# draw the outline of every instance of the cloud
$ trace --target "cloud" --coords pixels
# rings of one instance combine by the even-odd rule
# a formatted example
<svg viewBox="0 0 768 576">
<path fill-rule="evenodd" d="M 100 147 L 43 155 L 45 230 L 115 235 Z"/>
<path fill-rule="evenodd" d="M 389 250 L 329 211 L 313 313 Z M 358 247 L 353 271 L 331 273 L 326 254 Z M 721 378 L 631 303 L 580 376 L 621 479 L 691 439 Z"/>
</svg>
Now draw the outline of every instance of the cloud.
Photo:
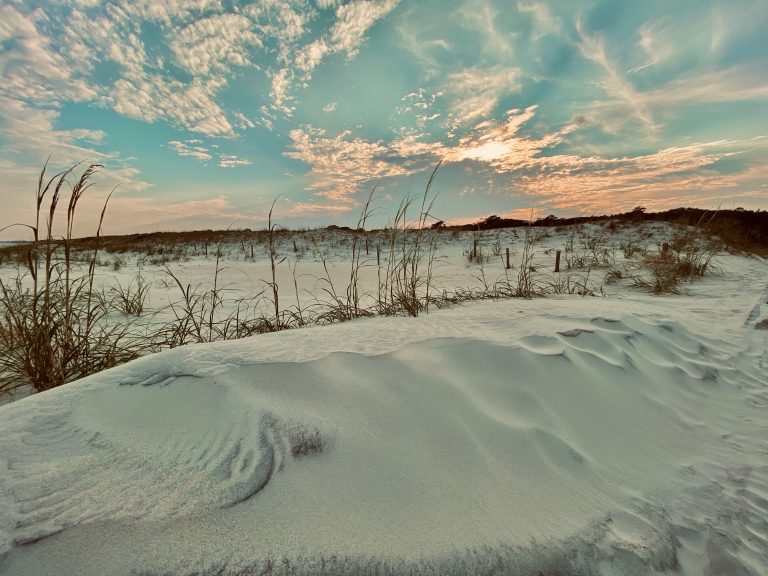
<svg viewBox="0 0 768 576">
<path fill-rule="evenodd" d="M 489 69 L 469 68 L 449 74 L 443 88 L 446 94 L 453 98 L 450 106 L 452 118 L 457 124 L 461 124 L 490 116 L 503 96 L 520 91 L 521 86 L 520 81 L 521 70 L 517 68 L 497 66 Z"/>
<path fill-rule="evenodd" d="M 517 34 L 506 31 L 499 31 L 496 26 L 499 19 L 499 12 L 493 8 L 488 0 L 472 0 L 466 3 L 458 13 L 464 26 L 480 33 L 484 41 L 483 52 L 492 55 L 495 59 L 512 57 L 513 47 L 510 41 Z"/>
<path fill-rule="evenodd" d="M 186 26 L 177 33 L 170 44 L 170 49 L 173 53 L 178 64 L 194 75 L 204 76 L 214 73 L 226 73 L 234 66 L 241 67 L 251 65 L 249 49 L 262 46 L 261 40 L 254 30 L 254 23 L 245 16 L 238 14 L 216 14 L 205 18 L 197 20 Z"/>
<path fill-rule="evenodd" d="M 400 0 L 353 0 L 352 2 L 339 6 L 336 12 L 336 21 L 330 32 L 331 45 L 334 52 L 344 52 L 350 59 L 358 53 L 366 32 L 374 24 L 394 9 Z"/>
<path fill-rule="evenodd" d="M 339 6 L 341 4 L 341 0 L 315 0 L 315 4 L 321 9 L 325 10 Z"/>
<path fill-rule="evenodd" d="M 54 50 L 50 39 L 38 30 L 38 24 L 45 24 L 48 18 L 42 10 L 37 10 L 30 14 L 24 14 L 10 5 L 2 5 L 0 9 L 0 46 L 9 45 L 13 48 L 0 50 L 0 76 L 4 80 L 0 84 L 0 95 L 54 105 L 61 99 L 76 101 L 90 100 L 96 96 L 96 92 L 81 78 L 62 55 Z"/>
<path fill-rule="evenodd" d="M 644 92 L 640 96 L 646 105 L 663 105 L 667 106 L 681 104 L 727 102 L 742 102 L 768 99 L 768 83 L 766 79 L 764 66 L 751 64 L 744 64 L 725 69 L 702 73 L 691 73 L 675 79 L 655 89 Z"/>
<path fill-rule="evenodd" d="M 325 213 L 345 213 L 353 210 L 354 206 L 347 204 L 334 204 L 297 202 L 293 204 L 289 213 L 293 216 L 315 215 Z"/>
<path fill-rule="evenodd" d="M 180 22 L 186 21 L 193 17 L 203 15 L 208 12 L 221 10 L 221 4 L 219 0 L 167 0 L 160 2 L 153 0 L 136 0 L 121 6 L 127 15 L 133 18 L 163 24 L 167 26 Z"/>
<path fill-rule="evenodd" d="M 203 162 L 206 162 L 212 158 L 212 156 L 207 148 L 200 146 L 198 140 L 193 141 L 189 140 L 186 142 L 177 141 L 169 141 L 168 144 L 179 156 L 190 157 Z"/>
<path fill-rule="evenodd" d="M 331 102 L 322 107 L 323 112 L 329 113 L 333 112 L 337 109 L 338 103 L 339 102 Z"/>
<path fill-rule="evenodd" d="M 638 47 L 646 56 L 648 60 L 643 64 L 629 70 L 628 73 L 636 73 L 645 69 L 656 65 L 668 59 L 675 53 L 671 42 L 667 41 L 665 37 L 668 33 L 667 28 L 659 24 L 653 25 L 646 22 L 638 31 Z"/>
<path fill-rule="evenodd" d="M 578 48 L 584 57 L 598 64 L 604 72 L 603 78 L 599 80 L 598 84 L 608 96 L 608 101 L 597 102 L 590 108 L 595 112 L 595 116 L 603 118 L 603 127 L 610 133 L 616 133 L 628 118 L 637 120 L 648 135 L 656 135 L 660 128 L 655 121 L 645 101 L 632 84 L 623 77 L 614 62 L 608 58 L 603 39 L 597 36 L 591 36 L 585 32 L 581 23 L 577 21 L 577 29 L 579 33 L 579 41 Z"/>
<path fill-rule="evenodd" d="M 532 17 L 534 25 L 534 38 L 539 38 L 548 35 L 556 35 L 561 33 L 562 25 L 560 19 L 552 15 L 546 4 L 534 2 L 527 4 L 519 1 L 516 6 L 519 13 L 528 14 Z"/>
<path fill-rule="evenodd" d="M 354 58 L 359 52 L 367 31 L 378 21 L 391 12 L 398 4 L 400 0 L 353 0 L 348 3 L 338 5 L 335 12 L 335 21 L 328 32 L 296 49 L 292 68 L 284 68 L 270 74 L 272 81 L 272 108 L 290 117 L 294 109 L 284 103 L 291 100 L 290 93 L 297 79 L 304 85 L 311 80 L 313 72 L 327 56 L 335 54 L 345 54 L 348 59 Z M 330 8 L 331 3 L 325 3 L 320 8 Z"/>
<path fill-rule="evenodd" d="M 227 168 L 250 165 L 252 162 L 251 160 L 243 159 L 233 155 L 221 154 L 218 164 L 220 167 Z"/>
<path fill-rule="evenodd" d="M 272 109 L 281 112 L 285 116 L 290 117 L 296 108 L 288 104 L 294 99 L 290 94 L 292 79 L 291 73 L 289 69 L 283 68 L 271 74 L 271 90 L 270 95 L 272 102 Z"/>
<path fill-rule="evenodd" d="M 110 90 L 99 100 L 104 104 L 111 106 L 118 113 L 150 123 L 163 119 L 192 131 L 209 136 L 233 137 L 234 129 L 216 100 L 217 84 L 213 85 L 197 81 L 186 84 L 177 80 L 167 79 L 157 74 L 145 74 L 137 79 L 122 78 L 116 81 Z"/>
<path fill-rule="evenodd" d="M 242 113 L 238 111 L 234 111 L 232 114 L 235 120 L 236 126 L 242 130 L 250 128 L 255 128 L 255 123 Z"/>
<path fill-rule="evenodd" d="M 354 203 L 354 197 L 363 184 L 380 178 L 404 175 L 412 172 L 397 163 L 395 159 L 386 157 L 390 149 L 381 142 L 370 142 L 361 138 L 353 137 L 350 131 L 345 131 L 334 137 L 328 137 L 324 130 L 308 127 L 294 129 L 290 131 L 291 149 L 283 155 L 302 162 L 310 166 L 308 177 L 310 181 L 308 189 L 314 191 L 317 195 L 337 202 Z"/>
<path fill-rule="evenodd" d="M 319 38 L 301 48 L 296 57 L 296 67 L 308 77 L 312 72 L 332 50 L 324 38 Z"/>
<path fill-rule="evenodd" d="M 223 168 L 229 168 L 250 165 L 252 161 L 230 154 L 219 153 L 203 145 L 202 141 L 198 139 L 191 139 L 182 142 L 177 140 L 169 141 L 168 144 L 179 156 L 192 158 L 206 164 L 216 156 L 218 158 L 217 165 Z M 212 147 L 218 148 L 217 144 Z"/>
</svg>

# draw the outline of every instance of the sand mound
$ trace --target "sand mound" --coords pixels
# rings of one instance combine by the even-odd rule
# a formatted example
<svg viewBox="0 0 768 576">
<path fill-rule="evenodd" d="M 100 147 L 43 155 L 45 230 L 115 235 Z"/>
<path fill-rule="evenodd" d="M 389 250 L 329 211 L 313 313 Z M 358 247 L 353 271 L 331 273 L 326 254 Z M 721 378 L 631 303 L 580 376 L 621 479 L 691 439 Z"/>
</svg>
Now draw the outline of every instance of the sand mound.
<svg viewBox="0 0 768 576">
<path fill-rule="evenodd" d="M 647 574 L 666 571 L 687 574 L 759 574 L 768 572 L 768 390 L 761 353 L 751 345 L 696 333 L 691 327 L 668 318 L 640 316 L 562 318 L 557 322 L 536 313 L 520 316 L 514 303 L 470 307 L 420 321 L 421 332 L 408 319 L 374 320 L 307 331 L 303 353 L 291 348 L 295 335 L 286 333 L 220 345 L 188 347 L 145 359 L 0 408 L 0 572 L 9 574 L 248 573 L 342 574 L 391 573 Z M 336 353 L 311 344 L 341 337 Z M 380 343 L 399 341 L 400 348 L 384 349 Z"/>
</svg>

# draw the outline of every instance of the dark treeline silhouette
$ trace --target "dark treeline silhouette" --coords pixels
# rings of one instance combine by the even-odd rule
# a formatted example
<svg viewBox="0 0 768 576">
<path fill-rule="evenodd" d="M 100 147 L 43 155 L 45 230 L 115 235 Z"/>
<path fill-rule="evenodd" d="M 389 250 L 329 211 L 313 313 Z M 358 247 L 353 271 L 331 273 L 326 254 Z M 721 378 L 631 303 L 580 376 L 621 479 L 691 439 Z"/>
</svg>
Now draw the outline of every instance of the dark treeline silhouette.
<svg viewBox="0 0 768 576">
<path fill-rule="evenodd" d="M 633 223 L 654 222 L 665 222 L 702 228 L 707 232 L 718 236 L 729 245 L 746 250 L 764 253 L 768 248 L 768 211 L 753 211 L 740 208 L 725 210 L 707 210 L 695 208 L 677 208 L 659 212 L 647 212 L 644 207 L 638 206 L 632 210 L 624 213 L 563 218 L 551 215 L 531 221 L 519 219 L 503 218 L 496 215 L 492 215 L 475 223 L 447 227 L 443 222 L 437 222 L 434 227 L 449 230 L 471 231 L 530 226 L 539 227 L 553 227 L 612 221 Z"/>
<path fill-rule="evenodd" d="M 448 225 L 439 219 L 430 228 L 448 231 L 478 231 L 529 226 L 536 227 L 562 227 L 590 223 L 613 222 L 633 224 L 648 222 L 667 222 L 673 224 L 694 226 L 719 237 L 731 247 L 768 256 L 768 211 L 759 210 L 754 211 L 741 208 L 722 210 L 707 210 L 695 208 L 677 208 L 659 212 L 647 212 L 641 205 L 628 212 L 613 214 L 572 217 L 559 217 L 553 214 L 530 221 L 491 215 L 474 223 L 459 225 Z M 242 242 L 244 249 L 250 242 L 259 243 L 266 239 L 267 230 L 252 230 L 247 228 L 230 230 L 206 230 L 173 232 L 167 231 L 122 235 L 103 235 L 100 239 L 100 246 L 104 251 L 117 253 L 133 250 L 146 250 L 153 246 L 176 246 L 184 244 L 198 244 L 205 249 L 206 253 L 220 242 Z M 318 230 L 347 234 L 361 234 L 367 231 L 344 226 L 331 225 Z M 93 247 L 95 238 L 72 238 L 71 244 L 73 249 L 88 249 Z M 17 245 L 0 247 L 0 257 L 27 249 Z M 287 228 L 280 228 L 274 232 L 281 236 L 290 234 L 294 231 Z M 380 230 L 369 230 L 366 232 L 380 232 Z"/>
</svg>

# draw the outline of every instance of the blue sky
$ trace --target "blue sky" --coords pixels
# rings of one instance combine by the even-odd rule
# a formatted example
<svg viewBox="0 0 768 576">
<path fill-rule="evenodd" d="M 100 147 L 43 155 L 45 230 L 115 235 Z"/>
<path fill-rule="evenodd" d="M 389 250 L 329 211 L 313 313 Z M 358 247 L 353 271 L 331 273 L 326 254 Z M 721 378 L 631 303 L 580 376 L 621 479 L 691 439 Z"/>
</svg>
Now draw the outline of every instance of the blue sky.
<svg viewBox="0 0 768 576">
<path fill-rule="evenodd" d="M 49 154 L 54 169 L 79 161 L 104 163 L 98 186 L 79 217 L 78 232 L 90 235 L 102 195 L 119 183 L 107 219 L 107 232 L 263 226 L 267 210 L 277 196 L 276 217 L 284 225 L 354 224 L 362 202 L 374 186 L 380 199 L 376 224 L 383 224 L 403 194 L 421 191 L 435 162 L 445 160 L 434 186 L 439 194 L 434 216 L 449 221 L 473 220 L 488 215 L 573 215 L 625 210 L 641 204 L 651 210 L 682 206 L 768 208 L 768 4 L 763 0 L 667 0 L 627 1 L 375 0 L 151 1 L 49 0 L 42 2 L 6 2 L 0 3 L 0 205 L 4 223 L 30 219 L 36 173 Z"/>
</svg>

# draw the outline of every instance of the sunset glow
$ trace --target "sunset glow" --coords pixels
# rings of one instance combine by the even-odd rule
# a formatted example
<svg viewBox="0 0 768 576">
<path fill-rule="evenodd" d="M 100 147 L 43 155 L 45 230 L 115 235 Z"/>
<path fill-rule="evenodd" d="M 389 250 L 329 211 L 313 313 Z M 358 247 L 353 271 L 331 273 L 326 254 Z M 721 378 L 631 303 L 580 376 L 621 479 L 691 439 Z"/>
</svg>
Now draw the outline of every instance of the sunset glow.
<svg viewBox="0 0 768 576">
<path fill-rule="evenodd" d="M 0 209 L 2 225 L 31 218 L 36 177 L 48 156 L 54 171 L 82 161 L 104 164 L 93 198 L 101 198 L 119 184 L 105 224 L 109 232 L 263 226 L 271 203 L 278 197 L 275 215 L 285 226 L 354 225 L 361 203 L 376 185 L 381 225 L 403 194 L 422 189 L 433 166 L 445 159 L 435 183 L 438 218 L 451 222 L 524 211 L 563 216 L 618 211 L 642 205 L 651 210 L 681 206 L 768 209 L 768 5 L 762 0 L 686 0 L 682 2 L 605 0 L 542 2 L 487 0 L 309 0 L 121 2 L 62 0 L 61 2 L 0 2 Z M 79 233 L 90 234 L 101 207 L 96 201 L 79 216 Z M 17 238 L 22 231 L 12 230 L 2 237 Z"/>
</svg>

